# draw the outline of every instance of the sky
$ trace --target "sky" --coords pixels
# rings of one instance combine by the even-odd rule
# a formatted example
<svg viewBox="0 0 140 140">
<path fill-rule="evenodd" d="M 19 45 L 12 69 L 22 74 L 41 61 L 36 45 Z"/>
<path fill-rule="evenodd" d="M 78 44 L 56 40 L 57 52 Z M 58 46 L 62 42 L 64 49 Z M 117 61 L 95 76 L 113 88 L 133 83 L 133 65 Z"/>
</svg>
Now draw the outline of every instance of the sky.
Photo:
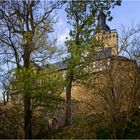
<svg viewBox="0 0 140 140">
<path fill-rule="evenodd" d="M 110 22 L 107 22 L 107 23 L 111 29 L 117 29 L 118 33 L 120 32 L 121 28 L 122 25 L 126 27 L 130 27 L 132 24 L 133 22 L 134 26 L 136 24 L 140 24 L 140 0 L 123 0 L 121 6 L 117 6 L 113 9 L 111 10 L 113 18 L 114 19 Z M 58 14 L 59 20 L 58 18 L 58 23 L 56 24 L 55 31 L 54 33 L 57 39 L 57 45 L 61 47 L 64 46 L 64 42 L 66 37 L 68 37 L 69 33 L 70 27 L 67 23 L 66 14 L 64 11 L 60 10 L 59 9 L 57 16 Z"/>
<path fill-rule="evenodd" d="M 122 5 L 120 6 L 118 6 L 113 9 L 112 8 L 112 12 L 113 20 L 109 23 L 108 24 L 110 27 L 111 28 L 119 30 L 121 26 L 122 25 L 128 27 L 126 26 L 130 26 L 133 24 L 131 23 L 137 24 L 139 23 L 140 25 L 140 0 L 123 0 Z"/>
</svg>

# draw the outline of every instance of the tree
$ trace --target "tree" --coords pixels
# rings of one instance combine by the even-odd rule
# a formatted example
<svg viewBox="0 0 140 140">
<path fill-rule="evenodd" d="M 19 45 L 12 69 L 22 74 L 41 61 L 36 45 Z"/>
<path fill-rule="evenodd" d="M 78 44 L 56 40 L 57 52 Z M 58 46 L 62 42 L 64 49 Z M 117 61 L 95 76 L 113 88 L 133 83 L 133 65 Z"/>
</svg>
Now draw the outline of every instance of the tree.
<svg viewBox="0 0 140 140">
<path fill-rule="evenodd" d="M 134 113 L 138 108 L 139 102 L 138 100 L 140 96 L 139 91 L 140 90 L 139 85 L 140 84 L 139 79 L 139 68 L 137 63 L 136 62 L 137 59 L 133 55 L 135 51 L 137 52 L 139 48 L 138 49 L 139 43 L 139 27 L 137 28 L 129 28 L 129 30 L 125 31 L 125 33 L 123 29 L 123 37 L 121 38 L 121 42 L 119 48 L 119 53 L 125 56 L 111 56 L 94 62 L 93 66 L 91 66 L 92 69 L 94 65 L 95 65 L 94 69 L 91 70 L 94 71 L 94 74 L 86 79 L 85 83 L 90 83 L 88 87 L 92 87 L 90 88 L 93 93 L 93 100 L 96 96 L 97 101 L 91 101 L 91 105 L 100 113 L 104 116 L 103 125 L 104 123 L 104 129 L 109 130 L 108 133 L 110 134 L 111 138 L 125 138 L 128 132 L 129 126 L 131 124 L 135 122 L 131 118 L 134 117 Z M 127 58 L 128 56 L 127 54 L 129 54 L 129 59 Z M 106 44 L 102 44 L 103 46 Z"/>
<path fill-rule="evenodd" d="M 6 82 L 5 84 L 3 80 L 2 83 L 2 91 L 1 91 L 3 98 L 2 96 L 1 103 L 2 101 L 5 105 L 9 100 L 9 96 L 8 87 L 6 84 Z"/>
<path fill-rule="evenodd" d="M 106 124 L 110 130 L 110 134 L 112 138 L 123 138 L 123 135 L 125 130 L 127 126 L 128 121 L 130 121 L 130 112 L 134 110 L 135 107 L 136 109 L 136 96 L 138 93 L 138 89 L 137 85 L 138 83 L 137 74 L 138 76 L 137 66 L 135 62 L 127 59 L 121 58 L 117 57 L 119 58 L 110 58 L 110 63 L 103 71 L 98 74 L 96 74 L 92 77 L 96 78 L 94 80 L 94 94 L 96 94 L 101 101 L 100 100 L 101 105 L 95 107 L 98 111 L 98 109 L 102 112 L 109 115 L 106 116 L 111 119 L 107 122 L 112 124 L 111 125 Z M 125 115 L 122 117 L 126 117 L 126 118 L 122 123 L 121 117 L 123 111 Z M 105 65 L 105 61 L 104 59 L 104 63 Z"/>
<path fill-rule="evenodd" d="M 110 9 L 116 5 L 120 5 L 121 3 L 121 1 L 113 1 L 115 2 L 109 1 L 69 1 L 71 2 L 67 2 L 66 10 L 68 19 L 68 23 L 70 23 L 71 24 L 73 28 L 70 32 L 70 40 L 68 40 L 67 39 L 66 44 L 68 48 L 69 57 L 68 62 L 68 67 L 66 79 L 67 79 L 66 94 L 67 105 L 66 106 L 66 116 L 65 123 L 66 125 L 71 123 L 71 94 L 72 82 L 76 79 L 75 74 L 76 76 L 76 72 L 75 68 L 79 65 L 81 64 L 82 59 L 81 57 L 85 51 L 85 49 L 89 47 L 90 46 L 89 41 L 93 36 L 94 34 L 95 29 L 96 21 L 98 14 L 101 9 L 104 10 L 109 18 L 109 20 L 111 20 L 110 11 Z"/>
<path fill-rule="evenodd" d="M 36 43 L 40 42 L 41 36 L 47 37 L 47 34 L 51 31 L 51 26 L 54 21 L 51 20 L 51 15 L 53 11 L 61 5 L 61 2 L 57 1 L 35 1 L 31 0 L 27 1 L 19 1 L 10 0 L 6 1 L 1 1 L 0 4 L 0 19 L 1 17 L 0 26 L 1 26 L 0 33 L 0 38 L 1 48 L 3 49 L 3 53 L 6 57 L 2 56 L 6 59 L 4 59 L 7 63 L 14 62 L 19 70 L 21 67 L 21 65 L 28 71 L 29 67 L 30 69 L 31 60 L 34 56 L 34 52 L 35 53 L 40 50 L 43 50 L 43 48 L 38 48 L 38 44 Z M 30 107 L 31 105 L 31 95 L 30 91 L 25 89 L 24 92 L 24 124 L 25 138 L 31 138 L 32 133 L 31 130 L 32 130 L 31 125 L 31 117 L 32 119 Z M 31 77 L 31 73 L 26 73 L 26 77 Z M 24 83 L 26 88 L 26 86 L 28 83 Z M 45 50 L 48 50 L 48 47 L 46 47 Z M 42 7 L 42 9 L 39 8 Z"/>
<path fill-rule="evenodd" d="M 139 65 L 140 61 L 140 50 L 139 48 L 140 42 L 139 38 L 140 34 L 140 27 L 139 23 L 138 25 L 136 25 L 133 24 L 129 27 L 122 26 L 121 30 L 121 34 L 119 40 L 120 47 L 119 48 L 119 54 L 127 57 L 130 59 L 132 59 L 136 60 Z"/>
</svg>

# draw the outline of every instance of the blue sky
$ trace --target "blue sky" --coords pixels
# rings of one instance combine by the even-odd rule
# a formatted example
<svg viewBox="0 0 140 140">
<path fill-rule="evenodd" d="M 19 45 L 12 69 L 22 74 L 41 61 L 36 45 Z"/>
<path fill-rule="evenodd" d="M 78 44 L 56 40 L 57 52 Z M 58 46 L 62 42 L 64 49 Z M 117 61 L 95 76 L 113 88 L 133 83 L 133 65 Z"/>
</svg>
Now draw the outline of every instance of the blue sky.
<svg viewBox="0 0 140 140">
<path fill-rule="evenodd" d="M 113 10 L 112 8 L 112 12 L 113 20 L 107 24 L 111 27 L 109 28 L 111 28 L 119 30 L 121 26 L 122 25 L 127 26 L 125 27 L 130 26 L 131 26 L 132 23 L 136 24 L 140 23 L 140 0 L 123 0 L 122 5 L 114 8 Z"/>
<path fill-rule="evenodd" d="M 137 24 L 139 23 L 140 25 L 140 0 L 123 0 L 122 5 L 120 6 L 115 7 L 112 11 L 113 20 L 111 22 L 107 22 L 111 29 L 117 29 L 117 30 L 119 34 L 122 25 L 126 27 L 128 27 L 132 25 L 132 23 Z M 52 34 L 57 38 L 57 45 L 62 47 L 66 37 L 68 36 L 70 27 L 67 23 L 66 14 L 64 11 L 60 10 L 59 10 L 57 15 L 59 16 L 59 21 L 56 25 L 55 29 L 55 33 Z"/>
</svg>

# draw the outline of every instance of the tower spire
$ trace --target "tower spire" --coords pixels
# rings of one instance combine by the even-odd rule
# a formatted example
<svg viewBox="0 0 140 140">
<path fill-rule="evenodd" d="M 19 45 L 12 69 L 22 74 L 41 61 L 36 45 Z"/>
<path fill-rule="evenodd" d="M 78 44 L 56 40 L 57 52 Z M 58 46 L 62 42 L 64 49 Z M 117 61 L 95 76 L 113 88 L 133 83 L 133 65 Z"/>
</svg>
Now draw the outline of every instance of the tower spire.
<svg viewBox="0 0 140 140">
<path fill-rule="evenodd" d="M 96 32 L 99 32 L 97 33 L 102 32 L 110 32 L 110 28 L 106 23 L 106 16 L 103 11 L 104 10 L 101 10 L 98 17 L 98 23 L 96 28 Z"/>
</svg>

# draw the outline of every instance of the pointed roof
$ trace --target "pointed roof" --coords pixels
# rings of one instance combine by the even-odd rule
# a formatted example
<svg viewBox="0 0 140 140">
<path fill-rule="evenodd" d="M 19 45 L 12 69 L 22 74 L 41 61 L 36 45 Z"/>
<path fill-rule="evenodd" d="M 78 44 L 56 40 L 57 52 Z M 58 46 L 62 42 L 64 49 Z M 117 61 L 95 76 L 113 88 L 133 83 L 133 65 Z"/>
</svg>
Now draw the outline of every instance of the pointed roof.
<svg viewBox="0 0 140 140">
<path fill-rule="evenodd" d="M 106 24 L 106 16 L 103 11 L 104 10 L 101 10 L 98 17 L 98 23 L 96 29 L 96 31 L 97 33 L 102 32 L 110 31 L 110 27 Z"/>
</svg>

